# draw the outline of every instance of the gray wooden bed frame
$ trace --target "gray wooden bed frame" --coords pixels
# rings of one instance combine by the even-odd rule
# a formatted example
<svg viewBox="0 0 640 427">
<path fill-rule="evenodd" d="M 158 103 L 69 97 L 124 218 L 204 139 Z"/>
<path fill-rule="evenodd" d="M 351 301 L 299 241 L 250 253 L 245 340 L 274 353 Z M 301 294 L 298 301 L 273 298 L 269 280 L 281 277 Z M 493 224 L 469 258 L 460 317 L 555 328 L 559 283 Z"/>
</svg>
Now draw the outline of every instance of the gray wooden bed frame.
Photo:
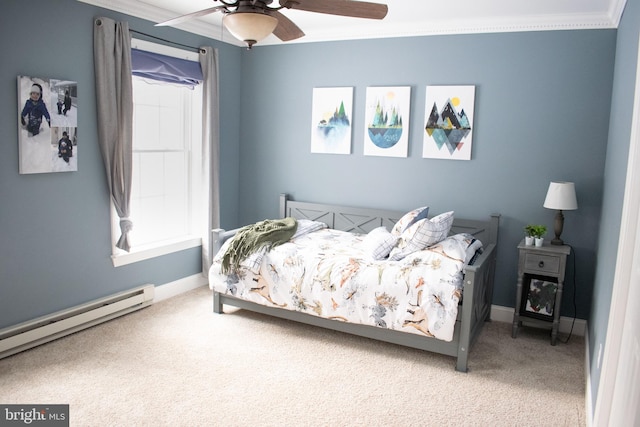
<svg viewBox="0 0 640 427">
<path fill-rule="evenodd" d="M 453 340 L 449 342 L 416 334 L 323 318 L 301 312 L 266 306 L 213 291 L 213 312 L 222 314 L 224 304 L 265 314 L 373 339 L 456 357 L 456 371 L 467 372 L 469 351 L 480 333 L 484 322 L 489 320 L 492 300 L 500 215 L 494 214 L 486 220 L 455 219 L 450 234 L 466 232 L 473 235 L 483 242 L 484 251 L 475 261 L 473 265 L 464 268 L 464 292 L 455 327 Z M 367 233 L 378 226 L 385 226 L 390 230 L 397 221 L 405 212 L 350 207 L 295 201 L 286 194 L 280 194 L 280 217 L 291 217 L 326 222 L 331 228 L 358 233 Z M 227 231 L 216 228 L 213 232 L 213 254 L 218 251 L 226 239 L 232 237 L 238 229 Z"/>
</svg>

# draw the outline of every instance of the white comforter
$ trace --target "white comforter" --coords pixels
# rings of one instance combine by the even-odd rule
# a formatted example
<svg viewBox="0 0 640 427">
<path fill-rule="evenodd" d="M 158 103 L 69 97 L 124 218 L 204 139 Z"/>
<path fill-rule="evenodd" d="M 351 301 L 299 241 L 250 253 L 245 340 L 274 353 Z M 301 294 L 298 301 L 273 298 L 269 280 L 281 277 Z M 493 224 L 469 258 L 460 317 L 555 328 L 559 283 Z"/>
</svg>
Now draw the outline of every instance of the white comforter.
<svg viewBox="0 0 640 427">
<path fill-rule="evenodd" d="M 364 235 L 324 228 L 298 236 L 264 254 L 258 254 L 233 273 L 226 275 L 222 274 L 220 261 L 227 246 L 227 242 L 216 256 L 209 272 L 210 287 L 215 291 L 265 305 L 303 312 L 321 317 L 426 335 L 446 341 L 452 341 L 458 306 L 462 293 L 463 268 L 471 250 L 475 251 L 481 244 L 465 233 L 452 236 L 426 249 L 412 253 L 400 261 L 374 261 L 362 246 Z"/>
</svg>

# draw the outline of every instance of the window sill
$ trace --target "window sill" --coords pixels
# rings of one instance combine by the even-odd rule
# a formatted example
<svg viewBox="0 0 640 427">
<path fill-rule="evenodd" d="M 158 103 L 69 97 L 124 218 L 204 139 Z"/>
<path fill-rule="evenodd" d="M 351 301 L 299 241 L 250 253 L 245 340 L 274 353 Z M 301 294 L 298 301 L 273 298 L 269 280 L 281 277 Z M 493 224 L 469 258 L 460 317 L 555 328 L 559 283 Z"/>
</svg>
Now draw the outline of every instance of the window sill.
<svg viewBox="0 0 640 427">
<path fill-rule="evenodd" d="M 202 239 L 199 237 L 188 237 L 174 240 L 161 242 L 153 245 L 148 245 L 135 249 L 128 253 L 124 252 L 118 254 L 114 254 L 111 256 L 114 267 L 118 267 L 145 260 L 180 251 L 200 246 L 202 245 Z"/>
</svg>

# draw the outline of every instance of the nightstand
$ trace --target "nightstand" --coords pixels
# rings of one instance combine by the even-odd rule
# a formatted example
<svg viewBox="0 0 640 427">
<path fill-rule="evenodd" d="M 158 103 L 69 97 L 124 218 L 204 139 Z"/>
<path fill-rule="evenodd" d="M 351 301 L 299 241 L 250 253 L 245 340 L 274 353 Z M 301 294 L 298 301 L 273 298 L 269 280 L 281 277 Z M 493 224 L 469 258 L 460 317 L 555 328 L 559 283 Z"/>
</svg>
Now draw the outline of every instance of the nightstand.
<svg viewBox="0 0 640 427">
<path fill-rule="evenodd" d="M 561 304 L 567 259 L 571 251 L 571 247 L 567 245 L 552 245 L 546 241 L 542 247 L 524 245 L 524 238 L 518 246 L 519 255 L 516 300 L 513 320 L 512 337 L 516 339 L 519 328 L 523 321 L 534 325 L 546 327 L 551 326 L 551 346 L 556 344 L 559 325 Z"/>
</svg>

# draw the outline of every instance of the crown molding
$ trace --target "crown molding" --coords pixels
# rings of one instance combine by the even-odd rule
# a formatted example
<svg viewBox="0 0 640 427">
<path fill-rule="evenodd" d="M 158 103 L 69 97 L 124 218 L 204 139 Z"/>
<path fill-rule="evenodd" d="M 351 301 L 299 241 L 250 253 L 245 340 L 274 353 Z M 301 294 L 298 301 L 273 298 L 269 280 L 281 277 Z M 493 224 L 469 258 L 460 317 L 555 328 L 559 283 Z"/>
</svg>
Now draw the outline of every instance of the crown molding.
<svg viewBox="0 0 640 427">
<path fill-rule="evenodd" d="M 411 37 L 442 35 L 521 32 L 575 30 L 598 29 L 615 29 L 619 20 L 612 19 L 611 14 L 577 14 L 559 15 L 537 17 L 537 19 L 515 17 L 489 20 L 452 20 L 445 23 L 434 22 L 425 22 L 419 25 L 399 24 L 395 25 L 385 24 L 384 31 L 375 28 L 371 31 L 352 30 L 338 31 L 334 28 L 326 31 L 317 30 L 294 42 L 302 43 L 364 39 Z M 271 37 L 259 43 L 262 45 L 281 44 L 277 39 Z"/>
<path fill-rule="evenodd" d="M 619 24 L 627 2 L 627 0 L 609 0 L 611 1 L 610 5 L 611 7 L 609 12 L 609 16 L 611 21 L 615 26 L 616 29 Z"/>
<path fill-rule="evenodd" d="M 176 13 L 165 9 L 154 6 L 135 0 L 76 0 L 79 2 L 89 4 L 129 15 L 156 23 L 163 22 L 176 17 Z M 220 24 L 205 22 L 202 20 L 194 19 L 173 27 L 195 34 L 238 46 L 244 46 L 244 43 L 236 39 Z"/>
<path fill-rule="evenodd" d="M 356 32 L 350 31 L 340 32 L 333 29 L 329 31 L 316 31 L 295 42 L 303 43 L 363 39 L 403 37 L 412 37 L 444 35 L 492 33 L 501 33 L 546 31 L 601 29 L 611 29 L 617 27 L 607 19 L 577 19 L 573 16 L 567 17 L 556 17 L 537 21 L 525 20 L 519 23 L 517 18 L 503 21 L 498 20 L 490 21 L 485 20 L 481 23 L 470 21 L 455 21 L 449 22 L 445 25 L 436 23 L 427 23 L 419 28 L 405 25 L 389 26 L 385 28 L 384 36 L 379 32 Z M 266 40 L 262 45 L 269 44 L 278 44 Z"/>
<path fill-rule="evenodd" d="M 287 44 L 364 39 L 428 36 L 437 35 L 546 31 L 598 29 L 617 29 L 626 4 L 626 0 L 611 0 L 609 11 L 599 13 L 543 15 L 532 17 L 510 17 L 476 20 L 471 19 L 447 20 L 447 22 L 427 21 L 411 24 L 392 24 L 385 21 L 383 29 L 380 24 L 365 28 L 353 26 L 339 30 L 335 28 L 324 30 L 309 30 L 305 37 L 287 43 Z M 175 17 L 176 13 L 135 0 L 77 0 L 81 2 L 112 10 L 154 22 L 162 22 Z M 174 27 L 182 30 L 237 46 L 245 45 L 236 39 L 224 29 L 221 23 L 206 22 L 197 18 Z M 260 42 L 260 46 L 284 44 L 273 35 Z"/>
</svg>

